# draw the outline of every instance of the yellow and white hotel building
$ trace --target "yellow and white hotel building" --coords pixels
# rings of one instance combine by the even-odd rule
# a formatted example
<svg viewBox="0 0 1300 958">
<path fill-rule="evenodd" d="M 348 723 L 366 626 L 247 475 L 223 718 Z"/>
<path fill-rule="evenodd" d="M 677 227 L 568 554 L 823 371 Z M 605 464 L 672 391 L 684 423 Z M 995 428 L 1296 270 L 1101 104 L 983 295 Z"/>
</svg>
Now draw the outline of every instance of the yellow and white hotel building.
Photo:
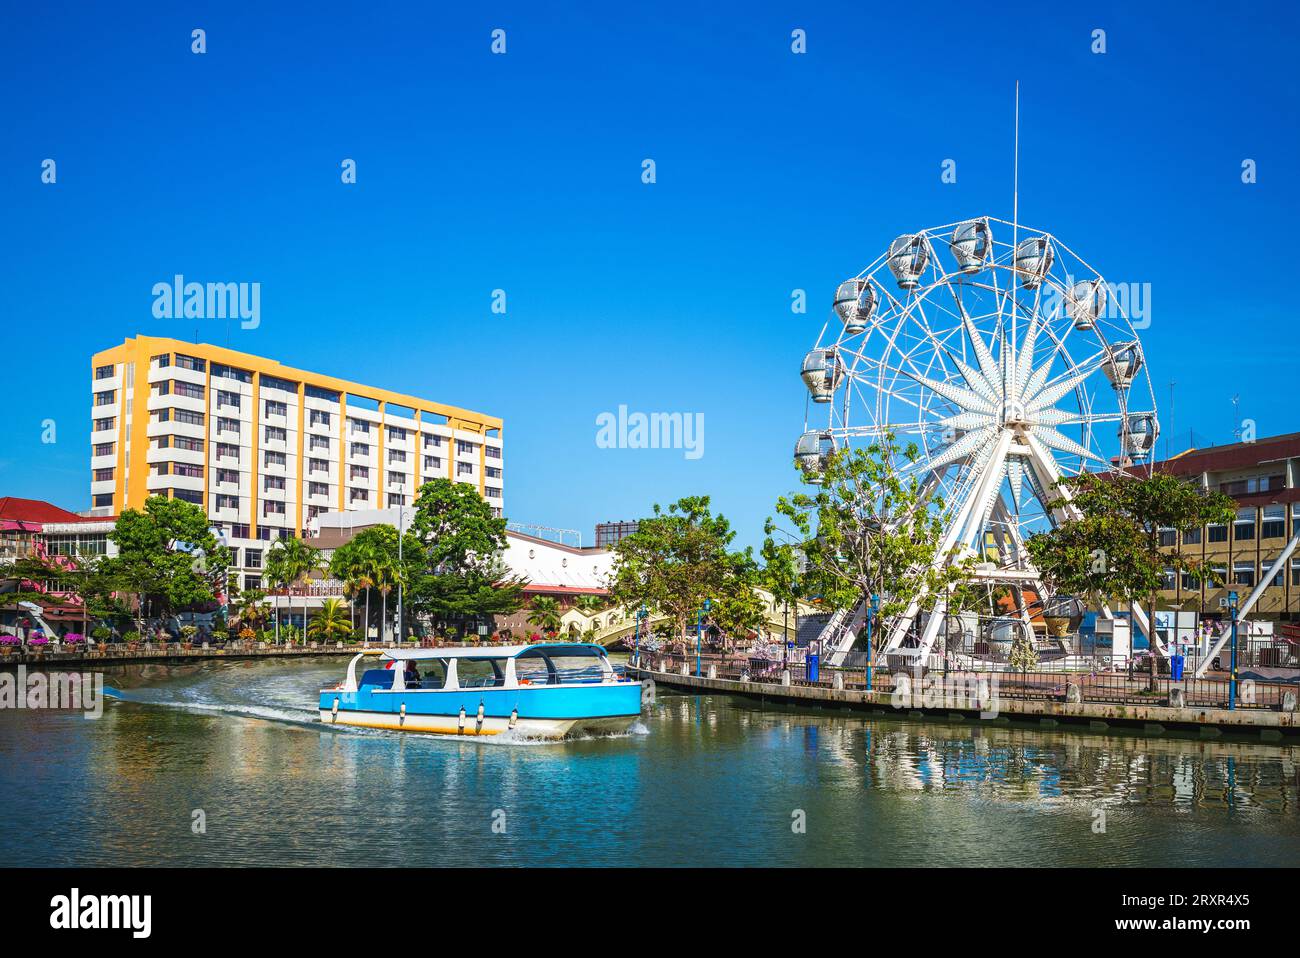
<svg viewBox="0 0 1300 958">
<path fill-rule="evenodd" d="M 287 366 L 275 361 L 221 347 L 139 335 L 92 357 L 91 514 L 108 516 L 142 506 L 147 496 L 162 495 L 199 503 L 236 552 L 242 588 L 260 587 L 265 550 L 276 537 L 304 534 L 309 520 L 324 512 L 377 509 L 411 504 L 421 483 L 440 476 L 474 485 L 499 516 L 503 503 L 502 420 L 479 413 Z"/>
</svg>

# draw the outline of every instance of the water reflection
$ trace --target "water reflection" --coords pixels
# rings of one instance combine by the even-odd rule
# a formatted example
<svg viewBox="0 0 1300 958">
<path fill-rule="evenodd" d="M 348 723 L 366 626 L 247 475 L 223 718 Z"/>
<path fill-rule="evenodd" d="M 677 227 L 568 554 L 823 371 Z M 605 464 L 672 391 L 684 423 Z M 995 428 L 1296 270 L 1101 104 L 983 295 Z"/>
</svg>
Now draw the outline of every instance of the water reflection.
<svg viewBox="0 0 1300 958">
<path fill-rule="evenodd" d="M 1296 746 L 899 720 L 848 713 L 760 709 L 746 700 L 661 693 L 640 735 L 552 744 L 510 744 L 322 727 L 315 720 L 314 691 L 338 677 L 341 664 L 243 662 L 172 666 L 154 663 L 120 670 L 106 680 L 128 694 L 94 723 L 66 713 L 0 713 L 0 851 L 9 861 L 31 864 L 429 864 L 1158 865 L 1291 864 L 1300 856 Z M 206 811 L 208 832 L 192 834 L 191 811 Z M 1106 812 L 1106 833 L 1092 830 L 1098 808 Z M 797 814 L 807 821 L 804 833 L 791 828 Z"/>
</svg>

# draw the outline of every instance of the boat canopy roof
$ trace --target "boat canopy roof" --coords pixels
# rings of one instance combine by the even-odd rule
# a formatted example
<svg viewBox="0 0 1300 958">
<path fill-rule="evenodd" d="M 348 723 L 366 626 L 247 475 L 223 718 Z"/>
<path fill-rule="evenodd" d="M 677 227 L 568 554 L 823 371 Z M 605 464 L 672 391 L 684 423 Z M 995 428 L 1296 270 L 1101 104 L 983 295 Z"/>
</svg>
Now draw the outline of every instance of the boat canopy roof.
<svg viewBox="0 0 1300 958">
<path fill-rule="evenodd" d="M 526 657 L 570 657 L 581 656 L 604 657 L 607 653 L 603 646 L 587 643 L 536 643 L 527 645 L 505 646 L 425 649 L 388 649 L 376 650 L 383 658 L 401 660 L 456 659 L 502 659 Z"/>
</svg>

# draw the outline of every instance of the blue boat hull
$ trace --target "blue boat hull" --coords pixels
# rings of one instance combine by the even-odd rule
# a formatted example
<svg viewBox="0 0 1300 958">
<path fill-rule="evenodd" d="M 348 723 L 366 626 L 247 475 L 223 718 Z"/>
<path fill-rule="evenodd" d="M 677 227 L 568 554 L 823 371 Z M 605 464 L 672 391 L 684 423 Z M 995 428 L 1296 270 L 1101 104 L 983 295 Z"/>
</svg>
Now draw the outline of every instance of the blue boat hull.
<svg viewBox="0 0 1300 958">
<path fill-rule="evenodd" d="M 319 709 L 323 723 L 461 735 L 493 735 L 512 730 L 526 736 L 556 738 L 589 732 L 606 734 L 625 730 L 641 715 L 641 683 L 625 682 L 562 686 L 525 686 L 517 688 L 473 687 L 456 690 L 413 690 L 393 691 L 362 685 L 357 691 L 325 690 L 320 693 Z"/>
</svg>

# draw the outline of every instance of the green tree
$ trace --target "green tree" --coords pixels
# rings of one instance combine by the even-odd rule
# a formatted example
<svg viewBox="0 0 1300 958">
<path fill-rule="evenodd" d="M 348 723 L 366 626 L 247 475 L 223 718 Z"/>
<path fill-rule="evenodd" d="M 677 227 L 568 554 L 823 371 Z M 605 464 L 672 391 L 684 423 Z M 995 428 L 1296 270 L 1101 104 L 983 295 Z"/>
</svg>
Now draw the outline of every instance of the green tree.
<svg viewBox="0 0 1300 958">
<path fill-rule="evenodd" d="M 1185 552 L 1178 545 L 1160 548 L 1160 529 L 1182 530 L 1233 521 L 1236 503 L 1223 493 L 1206 491 L 1188 481 L 1157 471 L 1152 475 L 1083 473 L 1058 482 L 1061 497 L 1049 505 L 1057 509 L 1069 500 L 1082 516 L 1064 521 L 1052 530 L 1031 536 L 1025 546 L 1049 586 L 1104 601 L 1113 598 L 1136 604 L 1145 598 L 1151 650 L 1155 653 L 1155 610 L 1164 569 L 1200 582 L 1213 581 L 1213 571 L 1194 554 Z M 1154 653 L 1150 664 L 1154 678 L 1156 666 Z"/>
<path fill-rule="evenodd" d="M 528 623 L 535 626 L 545 633 L 552 633 L 560 631 L 562 614 L 557 600 L 549 596 L 536 596 L 530 601 L 527 618 Z"/>
<path fill-rule="evenodd" d="M 279 538 L 266 553 L 265 572 L 269 581 L 278 588 L 285 589 L 308 582 L 312 572 L 321 571 L 324 566 L 320 551 L 295 537 Z M 279 604 L 277 595 L 276 602 L 276 635 L 279 642 Z M 307 617 L 307 597 L 303 595 L 303 616 L 305 624 Z M 292 610 L 292 597 L 289 603 Z"/>
<path fill-rule="evenodd" d="M 259 629 L 266 616 L 264 605 L 266 594 L 262 589 L 244 589 L 233 599 L 233 607 L 235 616 L 241 627 L 246 626 L 255 630 Z"/>
<path fill-rule="evenodd" d="M 308 634 L 317 641 L 333 642 L 352 637 L 353 631 L 349 613 L 343 600 L 330 598 L 324 601 L 321 608 L 314 614 L 308 628 Z"/>
<path fill-rule="evenodd" d="M 408 581 L 405 588 L 411 610 L 430 617 L 441 631 L 455 624 L 467 634 L 472 630 L 472 621 L 488 616 L 513 614 L 522 606 L 524 580 L 510 575 L 501 556 L 508 544 L 505 519 L 493 515 L 492 508 L 471 485 L 440 478 L 423 484 L 417 496 L 410 534 L 417 543 L 416 556 L 408 568 Z"/>
<path fill-rule="evenodd" d="M 670 618 L 674 632 L 685 640 L 688 622 L 693 622 L 706 597 L 718 602 L 744 578 L 754 562 L 748 552 L 732 552 L 728 548 L 735 535 L 724 515 L 712 515 L 708 496 L 685 497 L 663 509 L 656 503 L 653 516 L 639 520 L 638 531 L 620 540 L 613 549 L 615 557 L 610 579 L 610 594 L 615 603 L 626 608 L 644 604 Z"/>
<path fill-rule="evenodd" d="M 146 602 L 163 613 L 214 602 L 218 586 L 224 579 L 230 560 L 229 550 L 219 544 L 202 509 L 197 505 L 178 499 L 150 496 L 141 510 L 129 509 L 122 511 L 109 537 L 118 548 L 118 555 L 103 560 L 99 568 L 117 587 L 135 598 L 137 631 L 142 632 Z"/>
<path fill-rule="evenodd" d="M 794 527 L 780 543 L 771 537 L 781 531 L 773 519 L 767 520 L 763 552 L 770 571 L 768 581 L 778 598 L 817 596 L 833 609 L 850 611 L 876 594 L 881 598 L 877 615 L 882 622 L 903 613 L 913 597 L 919 597 L 921 609 L 931 609 L 938 600 L 953 592 L 953 607 L 968 596 L 954 587 L 969 575 L 971 558 L 953 555 L 939 563 L 943 527 L 940 517 L 945 502 L 923 484 L 916 465 L 920 453 L 914 443 L 902 447 L 887 433 L 867 447 L 839 449 L 828 455 L 816 484 L 800 469 L 801 480 L 812 490 L 777 499 L 776 512 Z M 799 554 L 805 559 L 803 572 L 797 572 Z"/>
</svg>

